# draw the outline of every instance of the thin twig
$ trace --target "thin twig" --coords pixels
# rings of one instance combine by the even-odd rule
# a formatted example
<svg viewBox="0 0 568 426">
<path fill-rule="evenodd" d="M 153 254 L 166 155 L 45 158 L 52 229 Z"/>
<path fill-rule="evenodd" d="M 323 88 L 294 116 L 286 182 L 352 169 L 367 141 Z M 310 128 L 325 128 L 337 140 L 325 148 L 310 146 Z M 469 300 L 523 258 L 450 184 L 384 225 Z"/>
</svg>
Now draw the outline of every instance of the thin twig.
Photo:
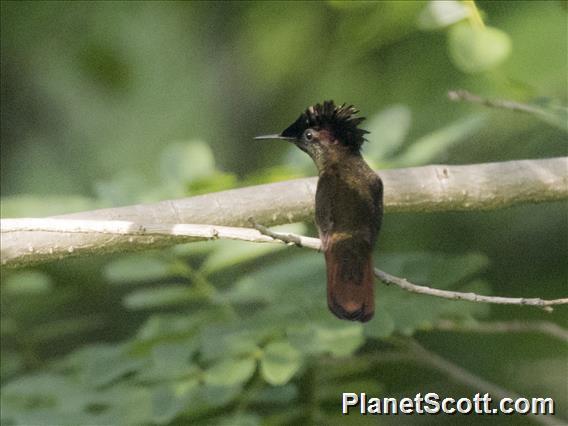
<svg viewBox="0 0 568 426">
<path fill-rule="evenodd" d="M 487 381 L 471 373 L 459 366 L 447 360 L 435 353 L 428 350 L 413 339 L 404 339 L 404 345 L 413 352 L 417 360 L 433 367 L 456 380 L 458 382 L 464 384 L 477 390 L 482 390 L 487 392 L 500 398 L 509 397 L 515 398 L 520 396 L 497 385 Z"/>
<path fill-rule="evenodd" d="M 514 298 L 494 296 L 485 296 L 470 292 L 466 293 L 453 291 L 443 290 L 433 288 L 414 284 L 405 279 L 394 276 L 375 268 L 374 272 L 376 277 L 385 283 L 390 284 L 394 284 L 410 292 L 415 293 L 439 297 L 454 300 L 460 300 L 474 302 L 498 304 L 526 305 L 540 308 L 548 312 L 552 312 L 554 305 L 568 304 L 568 298 L 555 299 L 551 300 L 545 300 L 538 298 Z"/>
<path fill-rule="evenodd" d="M 506 398 L 510 398 L 514 399 L 521 398 L 521 395 L 475 375 L 456 364 L 425 348 L 413 339 L 405 339 L 404 346 L 408 347 L 415 355 L 417 360 L 436 369 L 445 375 L 460 383 L 472 388 L 481 393 L 489 393 L 492 397 L 496 397 L 500 399 Z M 565 424 L 563 419 L 554 418 L 554 420 L 546 416 L 533 415 L 530 419 L 540 424 L 551 425 Z"/>
<path fill-rule="evenodd" d="M 252 217 L 248 219 L 253 228 L 257 229 L 260 233 L 271 237 L 274 239 L 280 240 L 284 242 L 289 245 L 294 245 L 300 247 L 304 247 L 300 236 L 294 234 L 290 234 L 278 233 L 272 231 L 268 228 L 260 224 L 256 223 Z"/>
<path fill-rule="evenodd" d="M 568 304 L 568 298 L 550 300 L 546 300 L 538 298 L 515 298 L 492 296 L 485 296 L 470 292 L 466 293 L 462 292 L 442 290 L 410 283 L 407 279 L 397 277 L 375 268 L 374 273 L 377 278 L 386 284 L 393 284 L 410 292 L 443 298 L 451 300 L 459 300 L 482 303 L 520 305 L 524 305 L 537 307 L 549 312 L 553 311 L 552 305 Z M 282 235 L 271 230 L 269 234 L 264 234 L 288 243 L 300 237 L 289 234 Z M 255 223 L 255 228 L 263 233 L 263 227 Z M 301 247 L 302 244 L 294 243 Z"/>
<path fill-rule="evenodd" d="M 546 112 L 536 107 L 530 105 L 507 100 L 494 100 L 488 99 L 464 90 L 456 90 L 448 92 L 448 98 L 453 101 L 462 101 L 484 105 L 490 107 L 510 110 L 513 111 L 542 115 L 546 115 Z"/>
<path fill-rule="evenodd" d="M 127 249 L 129 244 L 144 244 L 156 247 L 177 243 L 184 243 L 205 240 L 225 239 L 246 241 L 258 243 L 276 243 L 281 244 L 286 241 L 264 234 L 257 230 L 248 228 L 198 224 L 164 224 L 138 223 L 130 221 L 108 220 L 90 220 L 55 218 L 24 218 L 20 219 L 0 219 L 1 253 L 1 266 L 16 267 L 27 264 L 27 256 L 38 258 L 54 259 L 75 256 L 90 252 L 92 248 L 91 244 L 64 245 L 60 244 L 36 246 L 29 240 L 25 252 L 13 252 L 8 244 L 4 244 L 5 237 L 15 233 L 47 233 L 71 236 L 79 234 L 90 235 L 103 235 L 110 240 L 119 237 L 125 238 L 124 244 Z M 301 237 L 296 237 L 301 245 L 308 248 L 319 250 L 320 242 L 317 238 Z"/>
<path fill-rule="evenodd" d="M 49 218 L 33 218 L 31 219 L 4 219 L 0 221 L 1 235 L 19 232 L 43 232 L 68 234 L 95 233 L 106 234 L 110 238 L 117 236 L 125 236 L 129 239 L 146 239 L 154 246 L 164 241 L 174 239 L 177 243 L 200 240 L 225 239 L 264 243 L 291 244 L 315 250 L 321 250 L 321 243 L 320 239 L 291 234 L 274 232 L 257 223 L 252 218 L 248 219 L 256 229 L 197 224 L 160 224 L 136 223 L 128 221 L 112 221 L 80 220 Z M 549 300 L 534 298 L 515 298 L 486 296 L 470 293 L 442 290 L 414 284 L 403 278 L 397 277 L 375 268 L 374 275 L 386 284 L 393 284 L 410 292 L 428 295 L 453 300 L 461 300 L 485 303 L 535 306 L 550 312 L 553 305 L 568 304 L 568 298 Z M 50 257 L 77 254 L 84 250 L 89 250 L 90 246 L 56 246 L 39 248 L 29 245 L 29 255 Z M 2 263 L 7 264 L 12 254 L 2 246 Z"/>
<path fill-rule="evenodd" d="M 562 341 L 568 343 L 568 331 L 555 323 L 547 321 L 514 321 L 492 322 L 483 322 L 463 324 L 448 320 L 441 320 L 434 325 L 434 329 L 443 331 L 460 332 L 497 333 L 527 333 L 534 332 L 544 334 Z"/>
</svg>

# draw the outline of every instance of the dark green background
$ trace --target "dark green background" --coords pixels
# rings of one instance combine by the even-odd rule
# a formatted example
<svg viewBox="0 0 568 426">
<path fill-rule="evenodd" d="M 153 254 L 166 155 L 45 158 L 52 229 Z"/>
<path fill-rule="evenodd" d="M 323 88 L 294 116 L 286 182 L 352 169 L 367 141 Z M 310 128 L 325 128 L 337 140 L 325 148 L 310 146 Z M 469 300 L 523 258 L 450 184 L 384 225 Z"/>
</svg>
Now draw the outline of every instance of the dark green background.
<svg viewBox="0 0 568 426">
<path fill-rule="evenodd" d="M 436 163 L 460 164 L 566 156 L 566 127 L 529 115 L 448 101 L 447 91 L 462 88 L 489 98 L 509 99 L 539 106 L 554 115 L 567 100 L 567 15 L 563 1 L 477 2 L 486 25 L 502 30 L 512 43 L 511 55 L 486 71 L 472 74 L 461 71 L 450 49 L 450 27 L 424 32 L 416 23 L 427 2 L 334 3 L 323 2 L 1 2 L 1 184 L 3 217 L 29 217 L 171 198 L 316 174 L 307 157 L 284 143 L 253 141 L 253 135 L 282 131 L 308 105 L 328 99 L 355 104 L 368 119 L 369 141 L 363 151 L 375 168 L 386 168 Z M 391 352 L 406 354 L 409 335 L 440 356 L 495 384 L 524 396 L 554 396 L 559 414 L 567 419 L 566 343 L 540 333 L 471 333 L 434 331 L 442 318 L 460 324 L 497 321 L 548 321 L 566 326 L 568 317 L 563 306 L 551 314 L 526 307 L 474 306 L 409 294 L 377 284 L 378 319 L 364 326 L 340 323 L 325 310 L 323 258 L 315 253 L 215 241 L 140 255 L 71 260 L 28 271 L 2 272 L 2 419 L 5 424 L 182 423 L 189 420 L 215 424 L 270 424 L 355 422 L 431 424 L 432 418 L 339 418 L 341 390 L 386 396 L 412 396 L 418 392 L 436 391 L 445 396 L 469 396 L 485 390 L 468 387 L 415 360 L 386 359 Z M 568 223 L 565 203 L 550 203 L 482 213 L 387 214 L 375 258 L 379 267 L 428 285 L 514 297 L 566 297 Z M 293 375 L 275 387 L 261 369 L 272 357 L 278 373 L 296 365 Z M 468 418 L 460 420 L 500 424 L 529 424 L 527 417 Z M 246 347 L 236 350 L 224 338 L 229 335 Z M 437 415 L 434 422 L 452 424 L 457 418 Z M 293 230 L 314 235 L 312 224 Z M 228 371 L 242 376 L 230 380 Z"/>
</svg>

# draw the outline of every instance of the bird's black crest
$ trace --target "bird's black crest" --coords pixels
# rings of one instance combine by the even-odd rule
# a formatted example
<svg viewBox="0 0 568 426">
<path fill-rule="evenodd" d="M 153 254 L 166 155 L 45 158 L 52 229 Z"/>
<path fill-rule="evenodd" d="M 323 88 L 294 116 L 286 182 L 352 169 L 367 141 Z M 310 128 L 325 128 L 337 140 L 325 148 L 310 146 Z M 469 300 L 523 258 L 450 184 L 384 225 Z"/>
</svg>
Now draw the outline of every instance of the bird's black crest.
<svg viewBox="0 0 568 426">
<path fill-rule="evenodd" d="M 364 135 L 370 132 L 357 127 L 366 118 L 354 116 L 359 112 L 353 105 L 346 106 L 345 104 L 340 106 L 336 106 L 333 101 L 324 101 L 323 105 L 319 103 L 306 109 L 295 122 L 283 131 L 281 135 L 287 137 L 300 138 L 306 129 L 311 128 L 316 130 L 325 129 L 331 132 L 339 141 L 355 151 L 358 151 L 365 140 Z"/>
</svg>

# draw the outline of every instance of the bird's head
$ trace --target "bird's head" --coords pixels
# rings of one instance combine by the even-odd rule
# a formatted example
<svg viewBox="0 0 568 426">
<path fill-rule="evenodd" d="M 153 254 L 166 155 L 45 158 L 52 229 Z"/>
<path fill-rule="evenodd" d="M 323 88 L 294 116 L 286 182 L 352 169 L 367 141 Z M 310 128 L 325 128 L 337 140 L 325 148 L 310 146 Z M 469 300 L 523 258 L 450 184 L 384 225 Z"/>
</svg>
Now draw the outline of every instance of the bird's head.
<svg viewBox="0 0 568 426">
<path fill-rule="evenodd" d="M 292 142 L 311 157 L 320 171 L 330 162 L 339 161 L 345 156 L 352 155 L 359 155 L 361 146 L 365 140 L 364 135 L 369 132 L 357 127 L 365 118 L 355 116 L 359 111 L 352 105 L 348 106 L 344 105 L 336 106 L 333 101 L 325 101 L 309 107 L 292 124 L 279 134 L 260 136 L 254 139 L 280 139 Z"/>
</svg>

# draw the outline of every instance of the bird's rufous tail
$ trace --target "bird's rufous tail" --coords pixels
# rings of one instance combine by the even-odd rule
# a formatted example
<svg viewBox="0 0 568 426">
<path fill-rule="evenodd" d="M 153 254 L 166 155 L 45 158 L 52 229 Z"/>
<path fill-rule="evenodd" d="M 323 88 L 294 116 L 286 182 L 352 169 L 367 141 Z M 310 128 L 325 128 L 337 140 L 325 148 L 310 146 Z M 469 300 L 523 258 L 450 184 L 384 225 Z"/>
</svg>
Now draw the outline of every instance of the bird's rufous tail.
<svg viewBox="0 0 568 426">
<path fill-rule="evenodd" d="M 351 250 L 347 247 L 334 247 L 333 245 L 325 250 L 325 256 L 327 271 L 327 292 L 329 309 L 339 318 L 354 321 L 368 322 L 374 315 L 374 284 L 372 260 L 371 254 L 368 250 L 362 257 L 360 250 Z"/>
</svg>

